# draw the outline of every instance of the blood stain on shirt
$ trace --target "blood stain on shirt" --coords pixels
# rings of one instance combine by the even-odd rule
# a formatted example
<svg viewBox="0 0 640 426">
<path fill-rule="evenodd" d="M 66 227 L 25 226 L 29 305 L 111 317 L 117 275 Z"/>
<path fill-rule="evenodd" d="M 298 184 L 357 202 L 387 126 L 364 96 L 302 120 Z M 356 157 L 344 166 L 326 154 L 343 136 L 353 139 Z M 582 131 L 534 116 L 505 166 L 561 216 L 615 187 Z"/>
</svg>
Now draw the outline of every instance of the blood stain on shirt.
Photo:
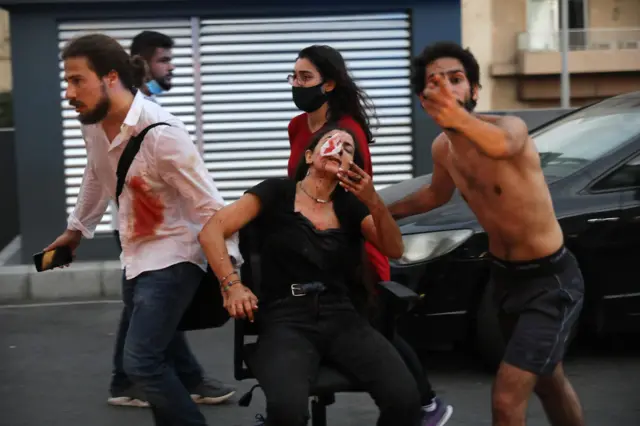
<svg viewBox="0 0 640 426">
<path fill-rule="evenodd" d="M 132 177 L 128 185 L 132 193 L 132 201 L 133 223 L 132 239 L 137 239 L 154 235 L 155 231 L 164 221 L 164 212 L 165 206 L 158 196 L 153 194 L 149 186 L 142 177 L 137 176 Z"/>
</svg>

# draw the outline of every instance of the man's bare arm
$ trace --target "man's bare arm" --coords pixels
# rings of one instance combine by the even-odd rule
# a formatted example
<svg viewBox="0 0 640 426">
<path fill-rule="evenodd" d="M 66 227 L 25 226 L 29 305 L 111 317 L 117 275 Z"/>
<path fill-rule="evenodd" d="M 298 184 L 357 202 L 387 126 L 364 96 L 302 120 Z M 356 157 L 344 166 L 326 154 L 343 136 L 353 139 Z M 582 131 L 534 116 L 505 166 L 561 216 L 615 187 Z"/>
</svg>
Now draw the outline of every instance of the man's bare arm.
<svg viewBox="0 0 640 426">
<path fill-rule="evenodd" d="M 432 210 L 444 204 L 450 200 L 455 190 L 455 185 L 446 168 L 442 165 L 444 159 L 448 152 L 447 139 L 443 134 L 437 137 L 432 146 L 433 168 L 431 183 L 423 186 L 415 192 L 389 206 L 389 210 L 393 217 L 397 219 L 422 213 Z"/>
<path fill-rule="evenodd" d="M 503 159 L 508 158 L 522 151 L 528 138 L 528 128 L 525 122 L 517 116 L 495 116 L 475 114 L 465 114 L 461 120 L 455 125 L 455 130 L 460 133 L 477 146 L 479 150 L 489 157 L 497 159 Z M 448 133 L 454 145 L 456 140 L 456 135 Z"/>
</svg>

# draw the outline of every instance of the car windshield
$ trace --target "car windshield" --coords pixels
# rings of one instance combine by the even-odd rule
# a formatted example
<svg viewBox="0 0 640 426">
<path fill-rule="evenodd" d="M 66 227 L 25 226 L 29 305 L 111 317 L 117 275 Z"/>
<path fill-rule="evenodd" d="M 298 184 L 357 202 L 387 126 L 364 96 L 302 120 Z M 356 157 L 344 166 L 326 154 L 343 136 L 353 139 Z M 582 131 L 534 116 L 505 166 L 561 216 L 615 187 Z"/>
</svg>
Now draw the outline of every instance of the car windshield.
<svg viewBox="0 0 640 426">
<path fill-rule="evenodd" d="M 547 126 L 540 128 L 531 135 L 534 140 L 540 154 L 543 171 L 548 181 L 555 181 L 576 172 L 592 162 L 620 147 L 640 133 L 640 95 L 635 97 L 613 98 L 579 111 Z"/>
</svg>

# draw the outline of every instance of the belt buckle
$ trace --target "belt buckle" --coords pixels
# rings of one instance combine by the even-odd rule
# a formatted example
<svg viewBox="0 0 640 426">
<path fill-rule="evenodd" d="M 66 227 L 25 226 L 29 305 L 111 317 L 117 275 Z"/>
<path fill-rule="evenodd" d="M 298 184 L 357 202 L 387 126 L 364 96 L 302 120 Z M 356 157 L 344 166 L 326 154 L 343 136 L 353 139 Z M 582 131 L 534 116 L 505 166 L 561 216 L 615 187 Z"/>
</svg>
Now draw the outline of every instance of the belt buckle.
<svg viewBox="0 0 640 426">
<path fill-rule="evenodd" d="M 305 296 L 306 294 L 302 288 L 303 287 L 299 284 L 292 284 L 291 287 L 291 292 L 294 297 L 296 297 Z"/>
</svg>

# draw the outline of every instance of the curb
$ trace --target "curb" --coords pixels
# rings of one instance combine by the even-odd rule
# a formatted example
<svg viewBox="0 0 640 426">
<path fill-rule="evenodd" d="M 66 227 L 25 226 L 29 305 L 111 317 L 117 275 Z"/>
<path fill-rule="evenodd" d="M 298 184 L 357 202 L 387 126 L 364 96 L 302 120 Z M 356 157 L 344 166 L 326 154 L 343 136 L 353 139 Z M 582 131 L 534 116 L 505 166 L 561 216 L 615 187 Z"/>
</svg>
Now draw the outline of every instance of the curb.
<svg viewBox="0 0 640 426">
<path fill-rule="evenodd" d="M 38 273 L 33 265 L 0 266 L 0 303 L 22 301 L 44 301 L 74 299 L 121 298 L 122 269 L 120 261 L 108 261 L 104 262 L 78 262 L 67 268 L 52 270 Z"/>
</svg>

